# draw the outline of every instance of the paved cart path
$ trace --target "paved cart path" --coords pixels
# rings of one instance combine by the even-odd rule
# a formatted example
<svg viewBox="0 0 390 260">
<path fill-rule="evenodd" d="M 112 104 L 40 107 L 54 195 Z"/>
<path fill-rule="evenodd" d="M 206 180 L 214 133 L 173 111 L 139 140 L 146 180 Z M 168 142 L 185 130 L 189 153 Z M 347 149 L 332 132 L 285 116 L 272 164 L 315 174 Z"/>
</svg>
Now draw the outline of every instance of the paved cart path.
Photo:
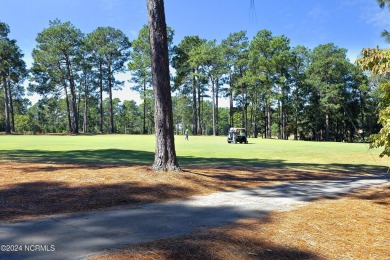
<svg viewBox="0 0 390 260">
<path fill-rule="evenodd" d="M 190 199 L 156 204 L 149 204 L 123 209 L 113 209 L 84 213 L 54 215 L 40 220 L 26 221 L 12 224 L 0 223 L 0 259 L 83 259 L 101 252 L 106 249 L 122 248 L 130 244 L 134 244 L 181 235 L 206 227 L 213 227 L 233 222 L 239 218 L 256 217 L 274 210 L 286 211 L 292 208 L 321 198 L 337 196 L 352 192 L 356 189 L 382 184 L 389 182 L 388 175 L 381 174 L 323 181 L 305 181 L 287 182 L 277 186 L 240 190 L 232 192 L 219 192 L 205 196 L 195 196 Z M 10 252 L 6 250 L 18 250 L 18 252 Z"/>
</svg>

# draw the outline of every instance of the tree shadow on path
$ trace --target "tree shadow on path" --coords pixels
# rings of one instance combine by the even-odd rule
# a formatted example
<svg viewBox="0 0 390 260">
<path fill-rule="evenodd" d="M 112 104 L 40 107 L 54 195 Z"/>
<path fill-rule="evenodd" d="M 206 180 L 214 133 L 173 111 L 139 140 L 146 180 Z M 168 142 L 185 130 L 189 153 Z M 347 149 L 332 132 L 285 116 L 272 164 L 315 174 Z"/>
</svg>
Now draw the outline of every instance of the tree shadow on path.
<svg viewBox="0 0 390 260">
<path fill-rule="evenodd" d="M 238 219 L 246 218 L 267 217 L 268 213 L 274 210 L 286 210 L 293 206 L 324 198 L 341 196 L 356 189 L 388 182 L 385 175 L 377 175 L 343 179 L 336 181 L 321 181 L 287 183 L 270 187 L 247 189 L 230 192 L 221 192 L 185 200 L 140 205 L 136 207 L 118 209 L 68 215 L 55 215 L 44 219 L 10 224 L 0 223 L 0 244 L 43 244 L 56 246 L 55 252 L 48 252 L 42 257 L 42 252 L 33 252 L 7 253 L 4 258 L 13 257 L 31 258 L 38 257 L 50 259 L 56 258 L 70 259 L 100 252 L 108 248 L 121 248 L 130 244 L 137 244 L 160 239 L 178 236 L 206 228 L 219 226 L 233 223 Z M 138 190 L 137 183 L 126 183 L 121 186 L 113 185 L 106 187 L 102 185 L 81 187 L 85 190 L 86 201 L 99 204 L 106 198 L 113 197 L 111 192 L 123 193 L 121 189 L 132 190 L 128 199 L 137 201 L 138 192 L 145 193 Z M 1 191 L 0 197 L 6 200 L 9 195 L 14 196 L 20 193 L 33 192 L 45 193 L 45 189 L 61 190 L 68 194 L 72 194 L 73 190 L 68 191 L 65 183 L 51 183 L 40 182 L 36 183 L 18 184 Z M 271 246 L 271 251 L 279 252 L 275 256 L 300 256 L 304 258 L 316 258 L 315 254 L 298 250 Z M 176 187 L 172 185 L 163 185 L 148 188 L 147 192 L 152 193 L 159 190 L 152 198 L 163 194 L 167 197 L 174 196 Z M 205 251 L 200 257 L 212 258 L 212 252 Z M 67 206 L 60 200 L 50 202 L 65 207 Z M 34 202 L 25 204 L 26 208 L 35 207 Z M 77 197 L 73 197 L 69 203 L 77 204 Z M 188 245 L 189 250 L 195 250 L 200 247 Z M 181 192 L 192 192 L 189 190 L 181 190 Z M 92 196 L 88 197 L 90 193 L 98 193 Z M 265 254 L 259 251 L 254 254 Z"/>
</svg>

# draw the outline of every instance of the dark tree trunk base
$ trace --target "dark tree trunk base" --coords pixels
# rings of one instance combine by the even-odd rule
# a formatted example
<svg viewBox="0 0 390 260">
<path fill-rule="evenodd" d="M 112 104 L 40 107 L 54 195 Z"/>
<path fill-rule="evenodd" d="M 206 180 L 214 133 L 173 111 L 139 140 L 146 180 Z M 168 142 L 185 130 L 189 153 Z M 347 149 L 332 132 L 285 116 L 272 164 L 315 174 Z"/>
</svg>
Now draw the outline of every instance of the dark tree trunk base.
<svg viewBox="0 0 390 260">
<path fill-rule="evenodd" d="M 157 163 L 153 164 L 153 171 L 158 172 L 178 172 L 176 173 L 182 172 L 181 168 L 173 163 L 173 164 L 155 164 Z"/>
</svg>

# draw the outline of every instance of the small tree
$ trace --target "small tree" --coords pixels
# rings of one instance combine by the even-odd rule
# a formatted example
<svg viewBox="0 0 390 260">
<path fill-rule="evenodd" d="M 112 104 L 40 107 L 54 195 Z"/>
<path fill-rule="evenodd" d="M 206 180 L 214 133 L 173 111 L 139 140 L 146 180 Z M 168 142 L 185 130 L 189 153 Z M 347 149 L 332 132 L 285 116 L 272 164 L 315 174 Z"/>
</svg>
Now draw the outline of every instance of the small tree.
<svg viewBox="0 0 390 260">
<path fill-rule="evenodd" d="M 183 86 L 182 93 L 192 93 L 192 134 L 194 135 L 201 134 L 200 115 L 200 94 L 201 82 L 199 70 L 200 70 L 200 63 L 197 59 L 198 54 L 197 50 L 204 44 L 206 43 L 206 39 L 201 39 L 197 36 L 186 36 L 179 44 L 175 49 L 175 54 L 173 60 L 173 67 L 176 69 L 177 75 L 174 80 L 176 87 Z"/>
<path fill-rule="evenodd" d="M 114 87 L 117 87 L 123 83 L 115 80 L 115 74 L 119 72 L 124 72 L 125 68 L 124 64 L 129 57 L 130 43 L 127 37 L 123 32 L 118 29 L 115 29 L 111 27 L 99 27 L 88 36 L 87 44 L 94 53 L 94 55 L 99 66 L 100 79 L 99 84 L 102 92 L 102 85 L 103 79 L 107 79 L 108 86 L 107 91 L 109 95 L 109 113 L 110 121 L 109 132 L 114 134 L 114 121 L 113 102 L 112 91 Z"/>
<path fill-rule="evenodd" d="M 18 84 L 26 77 L 27 72 L 25 63 L 23 60 L 23 55 L 20 49 L 17 45 L 16 40 L 11 40 L 7 37 L 9 32 L 9 28 L 7 24 L 0 22 L 0 77 L 1 81 L 0 86 L 2 85 L 2 92 L 4 100 L 5 128 L 7 134 L 11 133 L 11 130 L 15 131 L 14 117 L 13 100 L 13 94 L 19 94 L 24 92 L 24 88 Z"/>
<path fill-rule="evenodd" d="M 41 94 L 58 93 L 58 88 L 63 87 L 67 101 L 69 124 L 70 132 L 77 134 L 79 131 L 79 125 L 77 103 L 77 85 L 76 85 L 78 74 L 78 62 L 80 55 L 80 48 L 83 35 L 80 30 L 75 28 L 70 22 L 62 23 L 60 20 L 50 21 L 50 27 L 39 33 L 37 39 L 37 46 L 33 51 L 33 57 L 34 61 L 32 70 L 34 79 L 37 84 L 31 85 L 30 89 Z M 71 109 L 69 109 L 68 98 L 68 86 L 70 90 L 71 102 Z"/>
<path fill-rule="evenodd" d="M 381 83 L 380 87 L 382 90 L 381 101 L 379 105 L 379 122 L 382 126 L 380 132 L 371 136 L 372 141 L 371 148 L 375 148 L 384 147 L 384 151 L 379 155 L 382 157 L 386 155 L 390 157 L 390 82 L 386 81 Z M 374 75 L 385 76 L 390 75 L 390 49 L 385 49 L 381 50 L 378 48 L 373 49 L 363 49 L 361 53 L 362 57 L 355 62 L 362 67 L 362 69 L 371 71 Z"/>
<path fill-rule="evenodd" d="M 381 101 L 379 105 L 380 109 L 379 114 L 379 122 L 382 126 L 380 132 L 371 136 L 372 142 L 370 146 L 371 148 L 375 148 L 384 147 L 384 149 L 380 155 L 382 157 L 386 155 L 390 157 L 390 84 L 387 80 L 380 85 L 382 92 Z M 364 70 L 370 70 L 374 75 L 385 77 L 390 75 L 390 49 L 381 49 L 377 48 L 373 49 L 367 48 L 362 50 L 361 54 L 361 58 L 355 62 Z M 384 8 L 387 3 L 390 9 L 389 0 L 377 0 L 377 1 L 381 8 Z M 390 41 L 390 36 L 389 32 L 385 30 L 382 34 L 386 39 L 388 41 Z"/>
</svg>

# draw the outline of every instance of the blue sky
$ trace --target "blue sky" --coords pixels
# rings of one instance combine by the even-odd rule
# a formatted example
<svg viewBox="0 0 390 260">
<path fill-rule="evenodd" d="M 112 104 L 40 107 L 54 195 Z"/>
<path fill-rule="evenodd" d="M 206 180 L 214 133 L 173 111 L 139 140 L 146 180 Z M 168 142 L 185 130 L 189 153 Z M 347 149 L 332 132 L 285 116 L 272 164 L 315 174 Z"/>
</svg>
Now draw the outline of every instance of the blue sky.
<svg viewBox="0 0 390 260">
<path fill-rule="evenodd" d="M 348 55 L 353 62 L 363 47 L 389 47 L 379 35 L 384 28 L 390 30 L 390 12 L 379 8 L 375 0 L 255 0 L 255 6 L 251 9 L 250 0 L 165 0 L 167 24 L 176 31 L 174 41 L 177 45 L 186 35 L 198 35 L 209 40 L 216 39 L 218 42 L 233 32 L 246 30 L 250 39 L 260 30 L 265 29 L 271 30 L 275 36 L 284 35 L 291 39 L 291 46 L 302 45 L 312 48 L 318 45 L 332 42 L 339 46 L 349 50 Z M 145 0 L 0 0 L 1 5 L 0 14 L 0 21 L 7 23 L 10 27 L 11 31 L 10 37 L 17 40 L 20 47 L 24 53 L 27 64 L 31 64 L 31 51 L 36 46 L 35 39 L 38 33 L 48 27 L 49 21 L 58 18 L 64 22 L 69 21 L 85 33 L 89 33 L 99 26 L 111 26 L 122 30 L 131 40 L 135 38 L 142 26 L 147 23 Z"/>
</svg>

